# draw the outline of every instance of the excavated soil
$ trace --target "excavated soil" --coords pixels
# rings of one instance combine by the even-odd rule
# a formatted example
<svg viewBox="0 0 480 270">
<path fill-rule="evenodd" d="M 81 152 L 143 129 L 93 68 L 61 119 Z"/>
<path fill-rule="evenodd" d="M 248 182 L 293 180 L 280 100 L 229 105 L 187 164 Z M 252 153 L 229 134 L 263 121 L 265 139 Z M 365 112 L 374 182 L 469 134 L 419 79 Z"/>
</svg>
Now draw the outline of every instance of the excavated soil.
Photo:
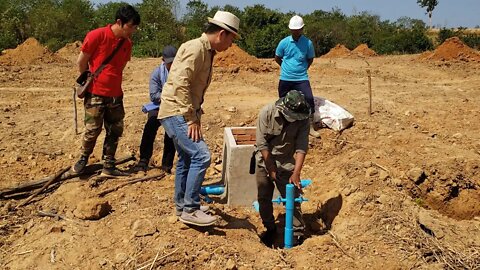
<svg viewBox="0 0 480 270">
<path fill-rule="evenodd" d="M 214 60 L 214 67 L 218 67 L 221 71 L 225 71 L 235 73 L 239 72 L 241 70 L 245 71 L 264 72 L 268 72 L 277 69 L 276 65 L 271 62 L 258 59 L 244 51 L 234 43 L 230 48 L 223 52 L 217 53 Z"/>
<path fill-rule="evenodd" d="M 67 61 L 62 58 L 57 56 L 51 52 L 45 47 L 40 44 L 35 38 L 28 38 L 27 40 L 18 46 L 14 49 L 6 50 L 4 54 L 0 55 L 0 64 L 3 65 L 13 66 L 18 65 L 26 65 L 48 63 L 64 63 Z"/>
<path fill-rule="evenodd" d="M 313 93 L 341 105 L 355 116 L 355 125 L 341 133 L 320 129 L 321 139 L 310 138 L 310 146 L 301 177 L 313 180 L 303 195 L 310 200 L 302 204 L 308 237 L 302 245 L 289 249 L 282 249 L 284 207 L 275 207 L 279 231 L 275 250 L 264 246 L 258 239 L 263 230 L 259 215 L 250 207 L 229 207 L 216 195 L 209 211 L 220 219 L 217 225 L 204 229 L 187 226 L 176 220 L 173 202 L 174 176 L 128 185 L 101 197 L 98 193 L 123 183 L 126 179 L 74 178 L 53 186 L 26 206 L 16 208 L 26 197 L 0 199 L 0 269 L 282 269 L 477 269 L 480 264 L 480 125 L 476 119 L 480 116 L 480 65 L 475 62 L 462 62 L 457 65 L 441 66 L 424 61 L 415 61 L 419 55 L 372 57 L 368 65 L 361 58 L 315 59 L 309 71 Z M 77 74 L 73 63 L 38 63 L 27 65 L 0 65 L 0 167 L 2 178 L 0 190 L 46 177 L 74 163 L 78 157 L 83 129 L 83 101 L 77 99 L 79 134 L 75 134 L 73 120 L 72 86 Z M 227 60 L 218 54 L 212 83 L 206 94 L 202 122 L 205 139 L 212 153 L 212 164 L 207 173 L 206 184 L 221 183 L 223 132 L 225 126 L 254 126 L 259 108 L 276 99 L 279 71 L 258 72 L 242 67 L 235 73 L 223 73 Z M 119 143 L 117 157 L 137 155 L 146 115 L 141 112 L 141 106 L 148 101 L 149 74 L 162 60 L 133 58 L 124 71 L 125 132 Z M 158 173 L 162 154 L 163 128 L 157 137 L 152 169 L 147 175 Z M 367 67 L 372 73 L 373 114 L 368 116 Z M 90 162 L 99 162 L 104 134 L 103 130 Z M 240 67 L 252 59 L 242 56 L 231 63 Z M 39 210 L 60 215 L 64 219 L 38 216 Z M 272 58 L 259 61 L 274 65 Z M 119 167 L 128 170 L 131 163 Z"/>
<path fill-rule="evenodd" d="M 453 37 L 446 40 L 432 52 L 427 52 L 420 55 L 419 59 L 429 61 L 451 61 L 474 62 L 480 62 L 480 52 L 476 50 L 471 48 L 467 45 L 462 42 L 458 37 Z"/>
<path fill-rule="evenodd" d="M 352 53 L 361 56 L 366 57 L 370 57 L 377 56 L 377 53 L 373 50 L 369 48 L 367 44 L 359 44 L 353 51 L 352 49 Z"/>
<path fill-rule="evenodd" d="M 55 54 L 56 55 L 67 60 L 71 62 L 76 62 L 78 55 L 79 55 L 82 44 L 82 42 L 81 41 L 77 41 L 75 42 L 66 44 L 63 48 L 59 49 Z"/>
<path fill-rule="evenodd" d="M 347 57 L 351 55 L 351 51 L 348 48 L 341 44 L 338 44 L 333 48 L 326 54 L 321 56 L 321 58 L 338 58 Z"/>
</svg>

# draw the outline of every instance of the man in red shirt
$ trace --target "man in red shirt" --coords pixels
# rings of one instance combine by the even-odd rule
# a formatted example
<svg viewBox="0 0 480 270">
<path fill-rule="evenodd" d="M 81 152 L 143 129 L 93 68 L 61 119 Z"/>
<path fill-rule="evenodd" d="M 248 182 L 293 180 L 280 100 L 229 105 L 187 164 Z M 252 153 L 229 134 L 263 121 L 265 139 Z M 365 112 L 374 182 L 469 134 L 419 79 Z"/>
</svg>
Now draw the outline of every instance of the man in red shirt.
<svg viewBox="0 0 480 270">
<path fill-rule="evenodd" d="M 75 173 L 79 173 L 83 171 L 88 161 L 88 158 L 93 151 L 98 137 L 102 130 L 102 125 L 105 125 L 106 134 L 103 149 L 104 168 L 101 175 L 108 176 L 120 176 L 125 174 L 115 168 L 115 154 L 119 138 L 122 134 L 124 125 L 123 121 L 125 113 L 123 105 L 122 74 L 124 68 L 131 57 L 132 43 L 130 39 L 140 22 L 140 14 L 130 5 L 126 5 L 118 9 L 114 23 L 91 31 L 85 37 L 77 62 L 80 73 L 88 70 L 93 74 L 112 53 L 119 46 L 118 50 L 108 63 L 94 79 L 92 86 L 88 88 L 84 101 L 85 113 L 85 131 L 81 151 L 81 157 L 72 168 Z"/>
</svg>

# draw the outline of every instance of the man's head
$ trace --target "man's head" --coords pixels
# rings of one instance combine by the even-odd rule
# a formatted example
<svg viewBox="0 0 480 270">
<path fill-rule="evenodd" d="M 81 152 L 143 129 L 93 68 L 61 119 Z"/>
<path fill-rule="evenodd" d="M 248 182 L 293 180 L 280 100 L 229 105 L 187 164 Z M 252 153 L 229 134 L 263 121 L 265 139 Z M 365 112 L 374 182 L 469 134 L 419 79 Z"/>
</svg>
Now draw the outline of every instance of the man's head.
<svg viewBox="0 0 480 270">
<path fill-rule="evenodd" d="M 115 19 L 115 25 L 118 29 L 118 33 L 119 37 L 126 38 L 130 38 L 137 29 L 137 27 L 140 23 L 140 16 L 138 12 L 130 5 L 121 6 L 117 11 Z"/>
<path fill-rule="evenodd" d="M 289 22 L 289 28 L 291 32 L 293 38 L 296 40 L 302 35 L 303 31 L 304 23 L 302 17 L 296 15 L 292 17 Z"/>
<path fill-rule="evenodd" d="M 208 35 L 210 43 L 213 49 L 217 51 L 224 51 L 229 48 L 232 44 L 234 39 L 240 38 L 240 35 L 238 34 L 240 21 L 238 17 L 233 14 L 229 12 L 221 11 L 217 11 L 213 18 L 208 18 L 208 23 L 204 32 Z"/>
<path fill-rule="evenodd" d="M 306 120 L 310 115 L 310 108 L 308 104 L 305 99 L 304 95 L 299 91 L 295 90 L 291 90 L 283 97 L 275 102 L 276 107 L 288 122 L 292 122 L 300 120 Z"/>
<path fill-rule="evenodd" d="M 178 50 L 174 47 L 169 45 L 167 46 L 165 46 L 162 52 L 162 56 L 163 62 L 164 62 L 167 69 L 168 70 L 170 70 L 172 64 L 176 55 L 177 51 Z"/>
</svg>

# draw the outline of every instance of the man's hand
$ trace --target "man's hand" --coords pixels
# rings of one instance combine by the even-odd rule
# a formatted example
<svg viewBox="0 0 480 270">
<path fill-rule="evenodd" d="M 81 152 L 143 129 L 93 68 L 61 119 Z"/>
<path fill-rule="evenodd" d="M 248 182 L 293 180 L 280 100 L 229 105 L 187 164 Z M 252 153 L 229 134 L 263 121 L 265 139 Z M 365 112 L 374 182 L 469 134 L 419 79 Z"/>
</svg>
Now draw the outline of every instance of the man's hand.
<svg viewBox="0 0 480 270">
<path fill-rule="evenodd" d="M 195 122 L 193 122 L 189 124 L 188 125 L 188 137 L 192 139 L 195 142 L 197 142 L 202 139 L 201 125 L 199 121 Z"/>
<path fill-rule="evenodd" d="M 289 183 L 293 184 L 299 189 L 300 193 L 303 193 L 300 180 L 300 173 L 298 173 L 294 172 L 289 179 Z"/>
<path fill-rule="evenodd" d="M 272 159 L 271 154 L 268 150 L 265 149 L 260 151 L 264 160 L 266 169 L 268 174 L 272 180 L 276 180 L 276 174 L 277 170 L 276 165 L 274 160 Z"/>
</svg>

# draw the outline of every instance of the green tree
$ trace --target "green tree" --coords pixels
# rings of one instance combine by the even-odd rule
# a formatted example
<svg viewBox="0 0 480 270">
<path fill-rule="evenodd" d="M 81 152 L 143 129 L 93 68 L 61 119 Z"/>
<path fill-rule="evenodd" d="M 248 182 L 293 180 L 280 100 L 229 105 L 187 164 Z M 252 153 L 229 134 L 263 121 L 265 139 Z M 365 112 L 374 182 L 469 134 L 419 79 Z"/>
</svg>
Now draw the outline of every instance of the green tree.
<svg viewBox="0 0 480 270">
<path fill-rule="evenodd" d="M 275 49 L 280 40 L 289 34 L 288 26 L 288 16 L 277 11 L 266 8 L 262 5 L 255 5 L 244 8 L 243 19 L 241 23 L 241 31 L 242 39 L 238 41 L 239 46 L 249 53 L 258 57 L 274 57 Z"/>
<path fill-rule="evenodd" d="M 29 0 L 0 0 L 0 51 L 9 48 L 13 48 L 23 41 L 28 38 L 28 34 L 26 33 L 27 11 Z"/>
<path fill-rule="evenodd" d="M 118 9 L 123 6 L 129 4 L 125 2 L 109 2 L 105 4 L 98 4 L 94 12 L 94 20 L 93 24 L 94 28 L 102 27 L 110 23 L 114 23 L 115 21 L 115 16 Z"/>
<path fill-rule="evenodd" d="M 141 22 L 140 29 L 134 37 L 135 44 L 134 49 L 134 55 L 141 56 L 160 57 L 164 46 L 171 44 L 171 45 L 178 46 L 180 42 L 181 35 L 174 15 L 174 11 L 178 4 L 178 1 L 174 0 L 145 0 L 137 6 L 141 17 Z"/>
<path fill-rule="evenodd" d="M 196 0 L 192 0 L 187 3 L 187 11 L 183 18 L 183 23 L 185 31 L 185 40 L 189 40 L 200 36 L 204 29 L 204 27 L 207 21 L 208 11 L 208 5 L 202 1 Z"/>
<path fill-rule="evenodd" d="M 432 15 L 433 11 L 438 4 L 438 0 L 417 0 L 417 4 L 418 3 L 420 7 L 425 8 L 429 17 L 429 23 L 431 29 L 432 27 Z"/>
</svg>

